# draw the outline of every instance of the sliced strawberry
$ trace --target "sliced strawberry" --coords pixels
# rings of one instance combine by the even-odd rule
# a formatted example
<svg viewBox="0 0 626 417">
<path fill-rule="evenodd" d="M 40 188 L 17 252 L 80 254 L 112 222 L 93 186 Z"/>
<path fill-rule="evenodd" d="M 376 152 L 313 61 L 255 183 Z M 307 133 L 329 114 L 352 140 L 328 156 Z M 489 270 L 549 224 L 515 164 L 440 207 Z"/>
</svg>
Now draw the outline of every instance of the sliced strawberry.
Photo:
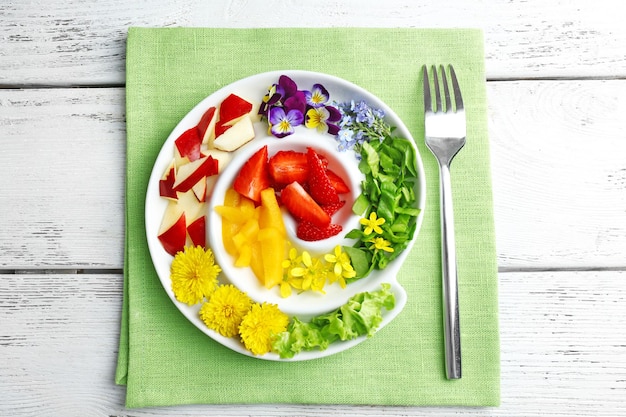
<svg viewBox="0 0 626 417">
<path fill-rule="evenodd" d="M 297 220 L 310 222 L 319 227 L 325 227 L 329 225 L 331 220 L 330 216 L 320 207 L 298 182 L 292 182 L 283 189 L 281 193 L 281 202 L 287 209 Z"/>
<path fill-rule="evenodd" d="M 301 239 L 307 241 L 317 241 L 329 238 L 336 235 L 342 231 L 342 226 L 337 224 L 330 224 L 325 227 L 319 227 L 309 222 L 303 221 L 298 224 L 296 231 L 296 235 Z"/>
<path fill-rule="evenodd" d="M 262 190 L 270 187 L 270 180 L 268 172 L 268 150 L 266 145 L 260 149 L 243 165 L 235 179 L 233 186 L 236 191 L 256 202 L 261 202 L 260 194 Z"/>
<path fill-rule="evenodd" d="M 345 205 L 345 201 L 342 200 L 337 203 L 330 204 L 322 206 L 321 206 L 324 211 L 331 217 L 339 210 Z"/>
<path fill-rule="evenodd" d="M 303 185 L 306 182 L 308 175 L 307 155 L 305 153 L 288 150 L 290 151 L 280 151 L 270 158 L 269 163 L 269 170 L 270 176 L 275 183 L 281 185 L 291 184 L 289 183 L 296 181 Z"/>
<path fill-rule="evenodd" d="M 349 192 L 350 190 L 349 188 L 342 178 L 337 174 L 330 170 L 327 170 L 326 173 L 329 178 L 330 181 L 333 186 L 338 194 L 341 194 Z"/>
<path fill-rule="evenodd" d="M 328 176 L 326 170 L 322 161 L 316 152 L 311 148 L 307 148 L 307 162 L 309 169 L 309 173 L 308 184 L 311 195 L 315 201 L 321 205 L 333 204 L 339 202 L 339 197 Z"/>
</svg>

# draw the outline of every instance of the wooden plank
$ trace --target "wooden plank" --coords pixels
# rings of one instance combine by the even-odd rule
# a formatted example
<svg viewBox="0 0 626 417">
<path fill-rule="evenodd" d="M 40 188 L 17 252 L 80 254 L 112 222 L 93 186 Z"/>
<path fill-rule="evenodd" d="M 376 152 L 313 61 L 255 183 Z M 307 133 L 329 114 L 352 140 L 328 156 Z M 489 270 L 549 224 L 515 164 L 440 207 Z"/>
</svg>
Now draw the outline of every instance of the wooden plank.
<svg viewBox="0 0 626 417">
<path fill-rule="evenodd" d="M 0 224 L 0 269 L 64 268 L 121 268 L 123 260 L 125 149 L 124 89 L 52 89 L 48 90 L 0 90 L 0 133 L 3 149 L 0 153 L 0 203 L 3 213 Z"/>
<path fill-rule="evenodd" d="M 288 415 L 311 416 L 323 415 L 368 416 L 447 416 L 452 412 L 450 408 L 312 406 L 282 405 L 226 406 L 197 406 L 128 410 L 124 409 L 125 388 L 114 385 L 114 381 L 122 292 L 122 276 L 113 274 L 43 274 L 39 275 L 3 275 L 0 281 L 0 324 L 0 347 L 3 359 L 0 363 L 0 415 L 45 417 L 61 415 L 150 416 L 164 415 L 193 416 L 277 416 Z M 498 409 L 472 408 L 454 408 L 454 415 L 467 416 L 505 415 L 510 416 L 613 416 L 626 414 L 622 393 L 626 388 L 626 317 L 622 314 L 626 291 L 626 271 L 586 272 L 500 273 L 501 356 L 502 404 Z"/>
<path fill-rule="evenodd" d="M 177 26 L 222 27 L 280 27 L 290 22 L 305 26 L 420 27 L 476 27 L 485 30 L 487 74 L 490 79 L 503 79 L 537 77 L 626 77 L 626 59 L 623 46 L 626 42 L 626 26 L 622 24 L 621 3 L 617 0 L 550 2 L 539 0 L 520 0 L 486 3 L 457 0 L 443 4 L 432 2 L 417 3 L 412 0 L 398 0 L 391 2 L 362 0 L 356 8 L 352 2 L 336 2 L 326 8 L 308 2 L 284 7 L 278 2 L 180 0 L 176 1 L 154 0 L 133 4 L 120 0 L 103 2 L 78 0 L 59 2 L 39 0 L 30 2 L 12 2 L 0 4 L 0 37 L 3 41 L 0 65 L 0 85 L 122 85 L 125 81 L 124 65 L 126 32 L 130 26 L 166 27 Z"/>
<path fill-rule="evenodd" d="M 623 268 L 625 264 L 622 248 L 626 247 L 626 146 L 623 136 L 626 127 L 625 110 L 626 80 L 605 81 L 533 81 L 488 83 L 489 118 L 498 256 L 499 267 L 507 269 L 532 268 Z M 0 203 L 5 209 L 0 222 L 0 269 L 64 268 L 83 269 L 121 269 L 123 259 L 125 148 L 124 91 L 120 87 L 82 89 L 0 90 L 0 121 L 3 150 L 0 155 Z"/>
<path fill-rule="evenodd" d="M 623 249 L 626 245 L 626 133 L 626 100 L 626 81 L 513 82 L 488 84 L 489 120 L 493 169 L 494 198 L 499 266 L 506 268 L 625 268 L 626 260 Z"/>
</svg>

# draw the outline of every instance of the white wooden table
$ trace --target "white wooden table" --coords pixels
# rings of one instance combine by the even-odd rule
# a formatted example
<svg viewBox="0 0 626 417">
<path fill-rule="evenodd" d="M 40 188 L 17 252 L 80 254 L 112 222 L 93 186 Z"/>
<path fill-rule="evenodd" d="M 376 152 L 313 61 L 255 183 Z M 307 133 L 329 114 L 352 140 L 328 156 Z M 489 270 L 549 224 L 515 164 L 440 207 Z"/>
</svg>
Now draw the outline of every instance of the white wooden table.
<svg viewBox="0 0 626 417">
<path fill-rule="evenodd" d="M 0 5 L 0 300 L 0 416 L 246 416 L 331 415 L 370 416 L 458 415 L 465 416 L 626 416 L 626 30 L 624 9 L 620 0 L 541 0 L 420 2 L 414 0 L 305 2 L 228 0 L 64 1 L 2 1 Z M 124 408 L 124 388 L 114 384 L 122 295 L 125 154 L 124 69 L 126 30 L 130 26 L 274 27 L 279 26 L 464 27 L 479 27 L 485 31 L 489 127 L 492 155 L 499 274 L 502 378 L 501 408 L 419 408 L 271 405 L 245 406 L 203 406 L 130 410 Z"/>
</svg>

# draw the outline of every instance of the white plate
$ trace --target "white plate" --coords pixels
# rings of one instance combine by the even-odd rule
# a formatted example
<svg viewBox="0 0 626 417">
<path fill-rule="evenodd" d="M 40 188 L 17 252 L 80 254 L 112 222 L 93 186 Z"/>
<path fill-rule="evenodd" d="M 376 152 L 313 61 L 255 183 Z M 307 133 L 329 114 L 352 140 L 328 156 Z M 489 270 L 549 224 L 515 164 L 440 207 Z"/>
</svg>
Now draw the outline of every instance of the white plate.
<svg viewBox="0 0 626 417">
<path fill-rule="evenodd" d="M 282 311 L 305 319 L 313 315 L 329 312 L 343 304 L 353 295 L 360 292 L 379 290 L 381 283 L 389 283 L 396 299 L 396 306 L 390 311 L 383 311 L 384 317 L 379 329 L 385 326 L 400 313 L 406 302 L 406 293 L 397 281 L 396 275 L 410 251 L 417 236 L 422 222 L 425 199 L 425 179 L 421 158 L 410 133 L 404 124 L 388 106 L 374 95 L 347 81 L 330 75 L 312 72 L 287 70 L 259 74 L 235 82 L 221 89 L 200 102 L 179 123 L 166 140 L 155 162 L 148 185 L 145 210 L 147 241 L 154 266 L 165 291 L 176 306 L 191 323 L 214 340 L 235 351 L 245 355 L 268 360 L 298 361 L 323 357 L 346 350 L 365 340 L 365 335 L 351 341 L 333 343 L 324 351 L 317 350 L 302 352 L 289 359 L 281 359 L 274 353 L 256 356 L 246 350 L 237 338 L 227 338 L 206 327 L 198 315 L 200 304 L 189 306 L 176 300 L 171 288 L 170 267 L 173 258 L 162 247 L 157 237 L 167 201 L 159 196 L 159 181 L 173 158 L 174 142 L 183 132 L 197 124 L 203 114 L 209 107 L 218 105 L 229 94 L 234 93 L 256 103 L 260 102 L 271 84 L 277 83 L 280 75 L 286 75 L 295 81 L 299 89 L 310 89 L 314 83 L 320 83 L 328 90 L 331 100 L 338 102 L 365 100 L 370 107 L 382 109 L 385 113 L 385 120 L 396 128 L 394 135 L 406 138 L 414 149 L 419 180 L 416 188 L 417 206 L 421 209 L 413 239 L 405 250 L 382 271 L 375 271 L 367 277 L 350 284 L 343 290 L 336 284 L 325 287 L 326 295 L 312 293 L 294 294 L 287 298 L 281 298 L 277 288 L 266 290 L 260 285 L 247 285 L 243 288 L 245 282 L 256 282 L 255 278 L 243 281 L 240 267 L 236 276 L 228 276 L 230 256 L 224 252 L 220 242 L 208 232 L 207 241 L 215 253 L 216 261 L 224 270 L 219 280 L 235 284 L 257 302 L 265 301 L 277 304 Z M 353 152 L 337 152 L 335 137 L 299 125 L 295 134 L 279 140 L 268 134 L 266 121 L 255 123 L 256 138 L 234 153 L 232 160 L 218 179 L 213 196 L 208 205 L 207 230 L 221 230 L 221 222 L 213 209 L 232 181 L 238 166 L 264 144 L 270 144 L 270 155 L 280 149 L 287 149 L 294 145 L 296 150 L 311 146 L 322 151 L 328 156 L 330 164 L 342 162 L 344 170 L 350 173 L 353 197 L 360 193 L 353 185 L 360 181 L 357 163 Z M 348 218 L 342 236 L 358 223 L 358 219 Z M 337 242 L 333 241 L 325 252 L 330 252 Z M 351 201 L 347 201 L 346 206 L 349 213 Z M 314 245 L 306 249 L 316 250 Z"/>
</svg>

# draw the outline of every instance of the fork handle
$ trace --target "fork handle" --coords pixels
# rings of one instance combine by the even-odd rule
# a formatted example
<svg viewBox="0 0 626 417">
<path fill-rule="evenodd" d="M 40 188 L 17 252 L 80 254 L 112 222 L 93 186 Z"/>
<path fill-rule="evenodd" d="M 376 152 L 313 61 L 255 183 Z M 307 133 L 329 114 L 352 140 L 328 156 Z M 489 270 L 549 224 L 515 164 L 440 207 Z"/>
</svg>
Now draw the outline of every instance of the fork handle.
<svg viewBox="0 0 626 417">
<path fill-rule="evenodd" d="M 461 379 L 461 351 L 458 294 L 456 252 L 450 169 L 449 164 L 440 164 L 440 205 L 442 244 L 442 283 L 444 330 L 446 377 L 450 379 Z"/>
</svg>

